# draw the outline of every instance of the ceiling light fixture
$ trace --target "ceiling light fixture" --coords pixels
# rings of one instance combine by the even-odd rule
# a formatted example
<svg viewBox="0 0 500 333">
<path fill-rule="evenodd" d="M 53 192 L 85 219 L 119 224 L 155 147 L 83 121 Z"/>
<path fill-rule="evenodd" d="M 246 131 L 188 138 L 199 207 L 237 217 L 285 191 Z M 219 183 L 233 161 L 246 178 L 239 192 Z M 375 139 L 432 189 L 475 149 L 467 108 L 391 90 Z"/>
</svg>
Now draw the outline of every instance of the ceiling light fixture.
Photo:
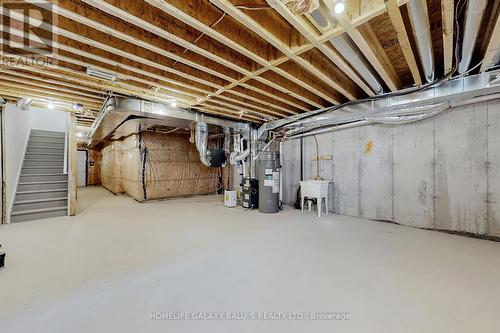
<svg viewBox="0 0 500 333">
<path fill-rule="evenodd" d="M 47 102 L 47 108 L 50 109 L 55 109 L 55 105 L 49 102 L 48 104 Z"/>
<path fill-rule="evenodd" d="M 71 105 L 71 109 L 75 112 L 78 113 L 82 113 L 84 111 L 84 107 L 83 105 L 78 103 L 75 103 Z"/>
<path fill-rule="evenodd" d="M 170 103 L 171 107 L 173 107 L 173 108 L 177 107 L 177 102 L 174 100 L 173 99 Z"/>
<path fill-rule="evenodd" d="M 342 14 L 345 10 L 345 4 L 344 0 L 338 0 L 335 5 L 334 8 L 335 15 L 336 14 Z"/>
</svg>

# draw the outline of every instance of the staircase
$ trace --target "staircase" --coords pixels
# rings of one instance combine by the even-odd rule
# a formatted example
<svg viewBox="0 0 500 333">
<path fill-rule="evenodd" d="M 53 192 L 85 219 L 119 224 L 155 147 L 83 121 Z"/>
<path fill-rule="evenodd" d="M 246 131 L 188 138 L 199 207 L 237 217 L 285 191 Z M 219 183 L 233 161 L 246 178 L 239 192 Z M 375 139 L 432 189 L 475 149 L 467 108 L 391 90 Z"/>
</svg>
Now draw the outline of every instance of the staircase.
<svg viewBox="0 0 500 333">
<path fill-rule="evenodd" d="M 20 222 L 52 217 L 67 215 L 68 179 L 68 175 L 63 173 L 64 163 L 65 133 L 39 130 L 31 130 L 19 181 L 18 184 L 11 216 L 11 222 Z"/>
</svg>

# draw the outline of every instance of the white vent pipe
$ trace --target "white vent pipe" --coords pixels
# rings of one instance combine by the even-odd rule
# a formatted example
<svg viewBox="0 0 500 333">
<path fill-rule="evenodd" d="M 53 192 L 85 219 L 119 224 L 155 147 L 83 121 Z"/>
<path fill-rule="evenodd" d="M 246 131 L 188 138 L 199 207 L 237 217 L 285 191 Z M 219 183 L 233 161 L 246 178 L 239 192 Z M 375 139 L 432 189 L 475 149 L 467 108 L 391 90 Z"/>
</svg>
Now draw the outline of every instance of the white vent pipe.
<svg viewBox="0 0 500 333">
<path fill-rule="evenodd" d="M 462 43 L 461 57 L 458 70 L 460 74 L 466 72 L 469 68 L 473 53 L 477 37 L 481 24 L 482 17 L 484 13 L 486 6 L 487 0 L 468 0 L 465 25 L 463 38 Z"/>
<path fill-rule="evenodd" d="M 236 161 L 242 161 L 246 159 L 250 154 L 250 144 L 251 143 L 247 142 L 247 147 L 244 151 L 244 143 L 246 140 L 245 138 L 241 138 L 240 141 L 240 153 L 235 156 L 234 159 Z"/>
<path fill-rule="evenodd" d="M 210 152 L 207 147 L 208 143 L 208 127 L 206 123 L 198 122 L 196 125 L 195 138 L 196 148 L 198 149 L 201 162 L 206 166 L 211 166 L 211 159 Z"/>
<path fill-rule="evenodd" d="M 428 15 L 426 0 L 410 0 L 408 3 L 409 14 L 417 46 L 418 51 L 423 68 L 426 80 L 428 82 L 434 81 L 435 74 L 434 67 L 434 58 L 431 37 L 429 20 Z"/>
<path fill-rule="evenodd" d="M 383 93 L 383 88 L 358 52 L 354 48 L 346 38 L 342 35 L 330 39 L 330 42 L 352 66 L 373 90 L 377 94 Z"/>
</svg>

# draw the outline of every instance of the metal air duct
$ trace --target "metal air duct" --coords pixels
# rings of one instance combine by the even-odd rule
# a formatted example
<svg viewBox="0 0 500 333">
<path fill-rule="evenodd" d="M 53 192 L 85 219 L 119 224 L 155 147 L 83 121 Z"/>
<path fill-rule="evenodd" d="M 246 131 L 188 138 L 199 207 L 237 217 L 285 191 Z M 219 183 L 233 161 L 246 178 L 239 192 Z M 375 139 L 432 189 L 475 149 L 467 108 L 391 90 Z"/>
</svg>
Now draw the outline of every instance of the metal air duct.
<svg viewBox="0 0 500 333">
<path fill-rule="evenodd" d="M 431 39 L 430 27 L 427 9 L 426 1 L 422 0 L 410 0 L 408 3 L 409 14 L 417 46 L 418 51 L 423 68 L 425 76 L 427 82 L 433 82 L 435 76 L 433 51 Z"/>
<path fill-rule="evenodd" d="M 342 36 L 337 36 L 330 39 L 330 42 L 352 66 L 373 90 L 377 94 L 383 93 L 383 88 L 375 76 L 362 57 L 345 37 L 344 35 L 340 35 Z"/>
<path fill-rule="evenodd" d="M 434 105 L 435 107 L 441 103 L 451 102 L 455 103 L 473 103 L 476 98 L 493 99 L 500 93 L 500 84 L 495 84 L 500 71 L 493 71 L 470 76 L 454 78 L 439 85 L 423 90 L 410 91 L 404 95 L 394 96 L 345 105 L 340 108 L 336 107 L 315 111 L 300 115 L 296 115 L 264 124 L 258 129 L 258 138 L 262 141 L 266 139 L 270 131 L 280 131 L 285 132 L 289 135 L 296 135 L 301 133 L 331 126 L 335 126 L 377 118 L 380 120 L 397 120 L 407 120 L 409 115 L 424 114 L 434 111 L 429 106 Z"/>
<path fill-rule="evenodd" d="M 206 123 L 198 122 L 196 124 L 195 141 L 196 147 L 199 152 L 200 161 L 206 166 L 211 167 L 211 154 L 207 147 L 208 143 L 208 127 Z"/>
<path fill-rule="evenodd" d="M 473 53 L 483 14 L 486 7 L 487 0 L 468 0 L 464 33 L 462 41 L 461 57 L 458 70 L 460 74 L 466 72 L 469 68 Z"/>
<path fill-rule="evenodd" d="M 119 139 L 128 135 L 146 130 L 155 126 L 165 126 L 182 129 L 190 129 L 195 127 L 197 123 L 204 123 L 208 126 L 208 130 L 213 132 L 218 130 L 220 127 L 232 129 L 236 133 L 247 133 L 251 130 L 248 123 L 225 119 L 203 114 L 190 110 L 171 107 L 173 106 L 132 98 L 112 96 L 106 99 L 97 118 L 85 139 L 84 143 L 90 148 L 94 147 L 106 139 Z"/>
</svg>

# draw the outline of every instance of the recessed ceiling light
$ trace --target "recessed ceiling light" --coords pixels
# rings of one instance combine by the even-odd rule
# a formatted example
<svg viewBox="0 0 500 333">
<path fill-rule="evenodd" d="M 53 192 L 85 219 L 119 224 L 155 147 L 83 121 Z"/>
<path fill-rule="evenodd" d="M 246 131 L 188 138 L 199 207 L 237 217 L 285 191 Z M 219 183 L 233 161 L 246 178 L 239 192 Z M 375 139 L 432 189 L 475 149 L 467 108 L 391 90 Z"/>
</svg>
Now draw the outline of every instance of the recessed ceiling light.
<svg viewBox="0 0 500 333">
<path fill-rule="evenodd" d="M 47 103 L 47 108 L 51 109 L 55 109 L 55 105 L 51 103 Z"/>
<path fill-rule="evenodd" d="M 177 107 L 177 102 L 173 100 L 173 101 L 170 102 L 171 107 L 175 107 L 173 108 Z"/>
<path fill-rule="evenodd" d="M 336 14 L 340 14 L 344 12 L 345 10 L 345 5 L 344 1 L 337 1 L 337 3 L 335 5 L 334 10 Z"/>
<path fill-rule="evenodd" d="M 83 133 L 81 132 L 77 132 L 77 137 L 79 138 L 83 138 Z"/>
</svg>

